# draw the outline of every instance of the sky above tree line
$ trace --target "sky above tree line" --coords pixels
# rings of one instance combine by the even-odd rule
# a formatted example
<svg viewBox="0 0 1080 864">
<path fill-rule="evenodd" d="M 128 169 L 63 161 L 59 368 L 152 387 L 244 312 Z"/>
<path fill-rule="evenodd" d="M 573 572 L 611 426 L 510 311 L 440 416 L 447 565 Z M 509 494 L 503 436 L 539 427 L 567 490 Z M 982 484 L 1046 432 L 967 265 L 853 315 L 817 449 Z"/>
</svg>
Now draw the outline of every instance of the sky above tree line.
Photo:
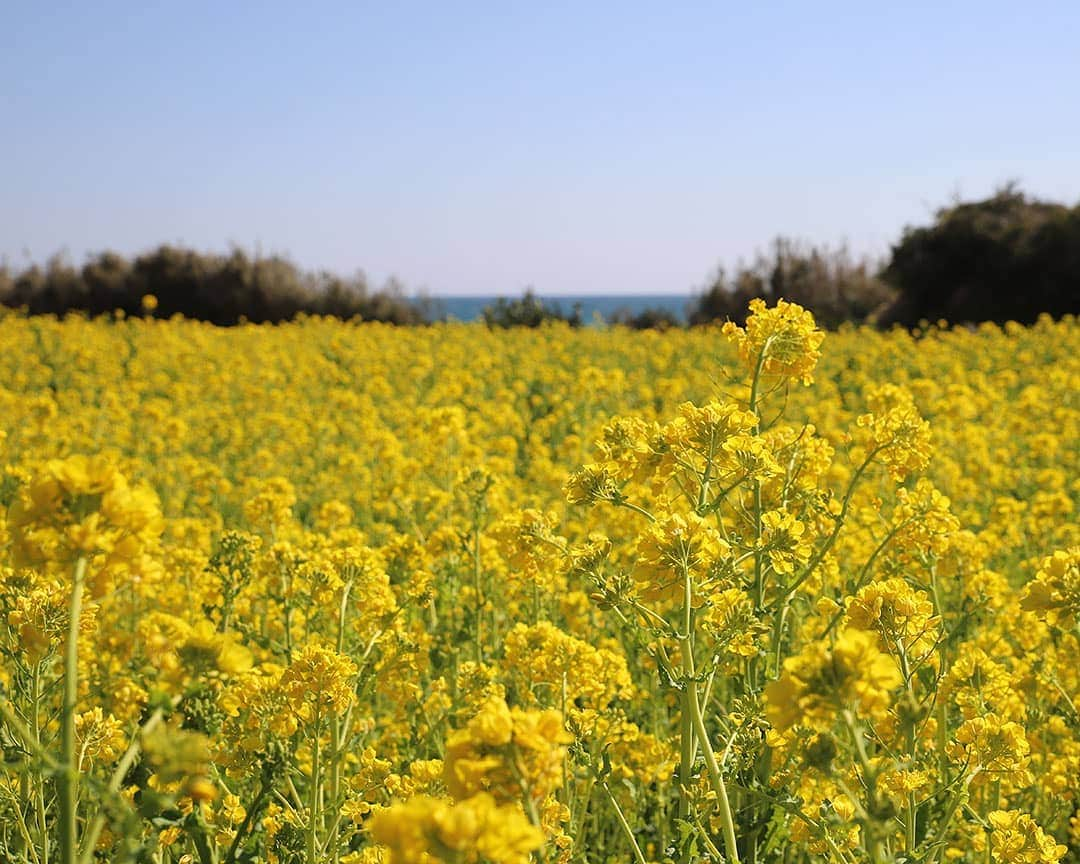
<svg viewBox="0 0 1080 864">
<path fill-rule="evenodd" d="M 531 285 L 545 294 L 685 292 L 702 285 L 720 262 L 731 268 L 782 235 L 881 257 L 907 224 L 924 224 L 950 199 L 983 197 L 1010 179 L 1037 196 L 1073 203 L 1080 199 L 1080 5 L 1070 2 L 832 3 L 638 3 L 631 0 L 545 3 L 112 3 L 10 3 L 0 11 L 0 255 L 16 268 L 64 249 L 75 263 L 104 248 L 132 255 L 167 241 L 215 252 L 237 245 L 251 252 L 285 254 L 304 267 L 348 274 L 362 268 L 376 284 L 391 276 L 435 294 L 509 294 Z"/>
</svg>

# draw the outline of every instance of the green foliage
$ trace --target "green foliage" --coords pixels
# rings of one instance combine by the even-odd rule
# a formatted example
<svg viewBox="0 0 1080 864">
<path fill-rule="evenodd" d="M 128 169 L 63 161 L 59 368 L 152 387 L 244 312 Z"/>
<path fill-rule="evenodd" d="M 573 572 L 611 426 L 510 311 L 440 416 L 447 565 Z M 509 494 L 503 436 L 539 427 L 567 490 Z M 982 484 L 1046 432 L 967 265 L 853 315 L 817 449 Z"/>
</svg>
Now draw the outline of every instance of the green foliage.
<svg viewBox="0 0 1080 864">
<path fill-rule="evenodd" d="M 399 324 L 419 324 L 429 320 L 431 311 L 426 304 L 409 300 L 396 279 L 373 291 L 362 272 L 348 279 L 324 272 L 313 274 L 301 272 L 291 261 L 279 256 L 252 258 L 237 248 L 227 255 L 201 254 L 192 250 L 164 245 L 131 260 L 111 251 L 99 253 L 78 270 L 61 254 L 51 257 L 44 269 L 35 264 L 16 274 L 0 268 L 0 304 L 25 308 L 32 314 L 65 314 L 79 310 L 93 316 L 111 314 L 119 310 L 129 316 L 152 315 L 165 318 L 177 315 L 222 325 L 233 325 L 245 320 L 261 324 L 286 321 L 302 313 L 381 321 Z M 142 301 L 147 294 L 156 298 L 156 306 L 148 309 Z"/>
<path fill-rule="evenodd" d="M 549 303 L 538 297 L 533 289 L 529 287 L 522 297 L 508 300 L 505 296 L 497 298 L 496 302 L 485 307 L 482 312 L 483 321 L 491 328 L 505 328 L 522 327 L 535 328 L 548 321 L 562 321 L 575 328 L 581 326 L 583 322 L 580 306 L 576 303 L 571 312 L 565 314 L 558 303 Z"/>
<path fill-rule="evenodd" d="M 882 317 L 882 323 L 915 326 L 922 320 L 944 319 L 952 323 L 1013 320 L 1030 324 L 1043 312 L 1055 317 L 1080 311 L 1080 204 L 1071 207 L 1027 197 L 1010 183 L 985 200 L 955 204 L 938 210 L 932 226 L 906 228 L 882 276 L 901 292 L 898 299 Z"/>
<path fill-rule="evenodd" d="M 782 298 L 810 309 L 820 324 L 832 328 L 845 321 L 864 321 L 893 298 L 894 292 L 875 275 L 876 267 L 866 259 L 854 259 L 844 247 L 837 250 L 803 245 L 785 237 L 777 237 L 769 255 L 759 254 L 752 265 L 741 267 L 731 280 L 721 268 L 696 302 L 690 314 L 691 326 L 726 320 L 744 323 L 750 299 L 761 298 L 770 303 Z"/>
<path fill-rule="evenodd" d="M 624 326 L 633 330 L 642 330 L 653 329 L 662 331 L 683 326 L 676 315 L 667 309 L 655 307 L 648 307 L 635 314 L 628 309 L 618 310 L 608 317 L 608 323 L 617 326 Z"/>
<path fill-rule="evenodd" d="M 938 210 L 932 225 L 906 228 L 884 269 L 866 258 L 855 258 L 844 248 L 815 247 L 778 236 L 768 253 L 759 253 L 752 264 L 740 266 L 731 277 L 721 268 L 694 301 L 688 315 L 690 326 L 728 320 L 743 324 L 750 299 L 760 298 L 771 304 L 781 297 L 810 309 L 821 326 L 832 328 L 849 321 L 915 327 L 922 321 L 944 319 L 952 323 L 1013 320 L 1030 324 L 1043 312 L 1055 317 L 1080 311 L 1080 208 L 1027 197 L 1010 184 L 985 200 L 956 203 Z M 348 279 L 326 272 L 304 273 L 283 256 L 250 257 L 240 249 L 221 256 L 165 245 L 132 259 L 107 251 L 94 255 L 80 269 L 60 254 L 16 272 L 0 262 L 0 304 L 24 308 L 30 313 L 64 315 L 75 310 L 95 316 L 121 311 L 128 316 L 185 317 L 220 324 L 278 322 L 309 314 L 419 325 L 442 317 L 436 301 L 408 299 L 402 285 L 394 279 L 374 290 L 362 272 Z M 544 301 L 530 288 L 518 299 L 499 298 L 481 312 L 488 328 L 537 327 L 552 320 L 578 327 L 585 323 L 579 305 L 566 312 L 556 303 Z M 610 316 L 609 323 L 635 329 L 669 329 L 682 324 L 670 311 L 652 308 L 635 313 L 623 309 Z M 156 297 L 156 306 L 142 303 L 145 295 Z"/>
</svg>

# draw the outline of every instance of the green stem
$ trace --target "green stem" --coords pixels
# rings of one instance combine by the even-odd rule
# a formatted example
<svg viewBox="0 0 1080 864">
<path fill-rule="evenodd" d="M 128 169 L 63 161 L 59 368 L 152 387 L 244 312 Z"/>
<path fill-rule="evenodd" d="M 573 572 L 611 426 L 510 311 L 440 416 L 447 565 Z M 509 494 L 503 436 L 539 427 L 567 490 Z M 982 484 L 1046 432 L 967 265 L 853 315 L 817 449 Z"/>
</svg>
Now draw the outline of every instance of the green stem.
<svg viewBox="0 0 1080 864">
<path fill-rule="evenodd" d="M 947 748 L 949 740 L 948 719 L 948 713 L 945 701 L 941 700 L 938 705 L 938 724 L 937 733 L 938 765 L 939 775 L 943 783 L 948 784 L 948 763 Z"/>
<path fill-rule="evenodd" d="M 916 844 L 917 804 L 914 792 L 909 792 L 906 797 L 906 849 L 910 856 L 914 854 Z M 907 656 L 907 651 L 901 639 L 897 639 L 897 651 L 906 688 L 906 696 L 913 712 L 919 708 L 912 684 L 912 674 Z M 905 734 L 908 760 L 910 765 L 914 766 L 916 754 L 916 722 L 913 718 L 906 722 Z"/>
<path fill-rule="evenodd" d="M 696 685 L 693 681 L 688 681 L 690 697 L 689 701 L 693 724 L 697 733 L 714 790 L 717 794 L 725 848 L 729 864 L 739 864 L 739 859 L 733 817 L 725 783 L 708 735 L 698 700 Z"/>
<path fill-rule="evenodd" d="M 833 546 L 845 522 L 852 498 L 859 481 L 877 454 L 885 447 L 882 445 L 871 451 L 856 471 L 846 492 L 832 532 L 825 543 L 814 555 L 800 574 L 784 591 L 784 598 L 791 596 L 806 580 L 811 575 Z"/>
<path fill-rule="evenodd" d="M 718 861 L 723 860 L 723 855 L 715 845 L 709 835 L 709 833 L 699 817 L 695 819 L 695 823 L 698 829 L 698 835 L 702 841 L 711 856 Z"/>
<path fill-rule="evenodd" d="M 259 812 L 270 793 L 272 787 L 264 780 L 251 806 L 246 813 L 243 821 L 239 827 L 226 855 L 223 864 L 234 864 L 237 853 L 244 836 Z"/>
<path fill-rule="evenodd" d="M 34 793 L 37 828 L 40 837 L 41 857 L 42 864 L 47 864 L 49 857 L 49 838 L 46 815 L 44 784 L 39 779 Z M 35 662 L 31 678 L 31 701 L 30 732 L 34 746 L 37 750 L 41 749 L 39 704 L 41 695 L 40 688 L 40 663 Z"/>
<path fill-rule="evenodd" d="M 683 669 L 691 669 L 690 674 L 684 674 L 680 719 L 680 746 L 679 795 L 678 816 L 682 821 L 688 818 L 690 809 L 691 779 L 693 764 L 696 754 L 692 713 L 690 705 L 690 691 L 697 686 L 693 680 L 693 643 L 692 638 L 693 624 L 692 583 L 688 568 L 683 567 L 684 594 L 682 615 L 682 633 L 678 635 Z"/>
<path fill-rule="evenodd" d="M 331 720 L 331 764 L 329 793 L 331 812 L 338 813 L 340 809 L 342 726 L 338 717 L 334 716 Z M 345 641 L 345 626 L 347 618 L 349 597 L 353 586 L 353 580 L 349 579 L 344 586 L 339 611 L 337 646 L 338 653 L 344 653 Z M 332 864 L 337 864 L 340 858 L 339 844 L 332 841 Z"/>
<path fill-rule="evenodd" d="M 284 641 L 287 664 L 292 662 L 292 611 L 291 596 L 292 588 L 290 575 L 287 565 L 282 565 L 281 570 L 283 593 Z"/>
<path fill-rule="evenodd" d="M 906 807 L 906 847 L 909 857 L 914 856 L 917 840 L 916 830 L 917 824 L 917 802 L 914 792 L 909 792 L 907 796 Z M 912 743 L 909 748 L 910 752 L 914 754 L 914 744 Z M 914 738 L 913 728 L 909 734 Z"/>
<path fill-rule="evenodd" d="M 590 775 L 585 784 L 585 789 L 574 798 L 574 805 L 571 809 L 571 825 L 574 829 L 570 832 L 573 839 L 570 860 L 578 860 L 578 850 L 586 835 L 585 824 L 591 809 L 591 804 L 596 782 L 594 775 Z"/>
<path fill-rule="evenodd" d="M 755 479 L 754 486 L 755 545 L 754 550 L 754 575 L 755 597 L 758 608 L 762 608 L 764 604 L 764 597 L 765 589 L 763 575 L 763 554 L 762 541 L 763 529 L 761 517 L 763 508 L 761 486 L 760 480 Z"/>
<path fill-rule="evenodd" d="M 61 718 L 61 768 L 58 785 L 60 812 L 59 828 L 61 859 L 62 864 L 75 864 L 77 851 L 77 806 L 79 767 L 76 761 L 75 742 L 75 716 L 78 693 L 78 641 L 87 559 L 80 555 L 75 564 L 69 610 L 69 626 L 67 643 L 65 647 L 63 700 Z"/>
<path fill-rule="evenodd" d="M 477 521 L 474 525 L 473 540 L 473 584 L 475 595 L 475 651 L 477 664 L 483 664 L 482 616 L 481 569 L 480 546 L 480 531 L 479 524 Z"/>
<path fill-rule="evenodd" d="M 906 837 L 906 850 L 913 856 L 917 840 L 916 835 L 916 828 L 917 806 L 914 792 L 908 792 L 906 808 L 907 812 Z"/>
<path fill-rule="evenodd" d="M 33 860 L 35 864 L 39 864 L 40 860 L 23 814 L 23 801 L 12 787 L 6 786 L 0 786 L 1 790 L 9 797 L 16 817 L 17 827 L 23 843 L 24 849 L 23 862 Z M 6 825 L 5 830 L 0 837 L 0 849 L 8 849 Z"/>
<path fill-rule="evenodd" d="M 761 519 L 763 506 L 761 483 L 759 479 L 754 480 L 754 518 L 755 526 L 754 563 L 754 594 L 757 608 L 762 608 L 764 604 L 764 590 L 762 536 L 763 528 Z M 766 340 L 757 359 L 753 375 L 749 404 L 749 410 L 755 417 L 754 433 L 759 432 L 760 422 L 757 403 L 759 383 L 765 357 L 771 340 Z M 752 684 L 757 685 L 755 680 Z"/>
<path fill-rule="evenodd" d="M 630 843 L 633 849 L 635 861 L 639 864 L 647 864 L 645 857 L 622 810 L 605 780 L 599 784 L 607 796 L 608 800 L 615 812 L 617 820 L 624 834 Z"/>
<path fill-rule="evenodd" d="M 967 796 L 967 790 L 972 777 L 968 776 L 958 783 L 957 788 L 947 805 L 928 858 L 926 864 L 935 864 L 944 846 L 947 835 L 957 811 Z"/>
<path fill-rule="evenodd" d="M 774 617 L 772 636 L 772 645 L 774 652 L 774 668 L 772 673 L 776 678 L 781 674 L 782 658 L 783 632 L 790 605 L 788 602 L 784 602 L 779 607 Z"/>
<path fill-rule="evenodd" d="M 864 735 L 853 713 L 846 709 L 841 713 L 852 736 L 858 758 L 864 774 L 864 781 L 870 794 L 873 794 L 878 772 L 874 769 L 866 749 Z"/>
<path fill-rule="evenodd" d="M 748 405 L 749 411 L 757 417 L 758 410 L 757 405 L 759 384 L 766 354 L 772 340 L 771 336 L 764 343 L 757 359 L 752 379 L 750 396 Z M 760 418 L 755 424 L 754 432 L 757 432 L 760 425 Z"/>
<path fill-rule="evenodd" d="M 685 820 L 689 816 L 691 775 L 695 753 L 695 747 L 692 716 L 690 712 L 688 692 L 684 691 L 682 695 L 682 701 L 680 721 L 680 756 L 678 818 Z"/>
<path fill-rule="evenodd" d="M 649 512 L 641 507 L 624 499 L 616 502 L 616 506 L 620 506 L 633 511 L 645 517 L 651 522 L 655 522 L 656 520 L 654 516 Z"/>
<path fill-rule="evenodd" d="M 307 829 L 307 842 L 308 864 L 319 864 L 317 844 L 317 821 L 319 809 L 319 796 L 320 788 L 319 777 L 321 769 L 320 760 L 320 724 L 320 719 L 317 711 L 313 728 L 312 751 L 312 767 L 309 794 L 309 819 Z"/>
<path fill-rule="evenodd" d="M 330 800 L 331 812 L 338 813 L 341 807 L 341 803 L 339 799 L 340 791 L 341 753 L 341 731 L 338 718 L 334 717 L 331 721 L 332 730 L 331 753 Z M 340 853 L 339 846 L 335 837 L 331 837 L 331 844 L 333 848 L 332 855 L 333 864 L 338 864 Z"/>
<path fill-rule="evenodd" d="M 59 772 L 61 765 L 33 739 L 28 728 L 20 719 L 18 714 L 13 710 L 9 701 L 0 693 L 0 717 L 21 740 L 25 746 L 53 772 Z"/>
<path fill-rule="evenodd" d="M 707 732 L 699 703 L 693 647 L 693 627 L 692 584 L 688 569 L 684 569 L 684 631 L 680 638 L 680 650 L 682 662 L 684 694 L 684 712 L 689 710 L 691 725 L 691 734 L 687 735 L 684 728 L 683 753 L 687 752 L 686 739 L 690 741 L 689 753 L 692 761 L 697 749 L 694 734 L 701 745 L 714 790 L 717 794 L 725 848 L 729 864 L 739 864 L 737 844 L 732 813 L 726 787 Z M 680 780 L 685 785 L 684 777 L 680 775 Z M 680 810 L 683 802 L 680 797 Z"/>
<path fill-rule="evenodd" d="M 136 734 L 112 774 L 107 791 L 114 796 L 120 789 L 124 779 L 134 763 L 140 751 L 140 739 L 159 725 L 164 716 L 163 710 L 158 708 Z M 83 850 L 79 858 L 81 864 L 91 864 L 98 839 L 106 821 L 105 815 L 100 809 L 83 836 Z"/>
<path fill-rule="evenodd" d="M 702 508 L 699 508 L 699 515 L 704 516 L 708 515 L 716 511 L 724 502 L 729 494 L 743 482 L 747 479 L 745 474 L 739 474 L 737 480 L 733 483 L 726 487 L 714 497 L 714 499 Z M 720 526 L 723 527 L 723 523 L 720 519 Z"/>
</svg>

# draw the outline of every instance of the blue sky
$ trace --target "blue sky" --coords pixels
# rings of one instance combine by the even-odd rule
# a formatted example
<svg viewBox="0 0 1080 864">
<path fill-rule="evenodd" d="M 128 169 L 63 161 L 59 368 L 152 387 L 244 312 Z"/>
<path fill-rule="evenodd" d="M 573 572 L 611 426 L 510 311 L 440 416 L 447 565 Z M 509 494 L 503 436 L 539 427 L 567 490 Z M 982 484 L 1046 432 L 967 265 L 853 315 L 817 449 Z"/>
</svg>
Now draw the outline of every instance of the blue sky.
<svg viewBox="0 0 1080 864">
<path fill-rule="evenodd" d="M 366 272 L 377 283 L 391 275 L 436 294 L 513 293 L 530 284 L 544 293 L 684 292 L 701 285 L 716 265 L 750 257 L 778 234 L 884 255 L 905 224 L 921 223 L 952 196 L 981 197 L 1009 178 L 1035 194 L 1075 203 L 1080 192 L 1080 4 L 1065 2 L 810 3 L 462 2 L 4 3 L 0 13 L 0 254 L 15 266 L 66 249 L 75 262 L 105 247 L 131 254 L 168 241 L 220 252 L 232 244 L 287 254 L 304 267 Z"/>
</svg>

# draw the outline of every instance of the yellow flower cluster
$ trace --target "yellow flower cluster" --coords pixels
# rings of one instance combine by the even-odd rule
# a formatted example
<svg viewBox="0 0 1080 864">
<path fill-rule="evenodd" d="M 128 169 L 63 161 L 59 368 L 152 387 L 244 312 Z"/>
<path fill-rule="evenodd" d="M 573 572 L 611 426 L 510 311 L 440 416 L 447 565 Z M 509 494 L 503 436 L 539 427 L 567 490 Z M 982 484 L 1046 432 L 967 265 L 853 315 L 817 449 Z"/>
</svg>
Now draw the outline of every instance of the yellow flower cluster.
<svg viewBox="0 0 1080 864">
<path fill-rule="evenodd" d="M 764 300 L 755 299 L 750 302 L 750 313 L 744 329 L 729 322 L 723 326 L 723 333 L 735 342 L 741 359 L 752 369 L 759 366 L 765 374 L 801 380 L 807 386 L 813 382 L 812 373 L 820 357 L 820 348 L 825 334 L 817 329 L 812 313 L 795 304 L 780 299 L 773 308 L 767 308 Z"/>
<path fill-rule="evenodd" d="M 300 651 L 282 675 L 279 684 L 284 695 L 296 712 L 306 720 L 312 715 L 342 713 L 352 705 L 354 697 L 354 680 L 358 671 L 356 665 L 349 657 L 319 646 L 307 646 Z"/>
<path fill-rule="evenodd" d="M 838 713 L 851 712 L 866 719 L 882 719 L 890 707 L 892 691 L 903 682 L 895 661 L 877 648 L 877 640 L 873 635 L 856 629 L 842 631 L 833 647 L 817 642 L 807 645 L 801 653 L 785 660 L 781 676 L 766 686 L 765 697 L 769 720 L 775 729 L 783 731 L 800 724 L 823 732 L 831 728 Z"/>
<path fill-rule="evenodd" d="M 914 590 L 904 579 L 895 577 L 874 582 L 861 589 L 849 602 L 846 619 L 852 627 L 876 632 L 879 636 L 879 647 L 886 652 L 897 651 L 917 661 L 928 656 L 936 646 L 938 621 L 935 615 L 933 603 L 925 592 Z"/>
<path fill-rule="evenodd" d="M 993 859 L 1000 864 L 1056 864 L 1068 850 L 1064 845 L 1055 843 L 1028 815 L 1013 811 L 994 811 L 987 815 L 992 829 L 990 847 Z"/>
<path fill-rule="evenodd" d="M 678 601 L 686 590 L 696 594 L 695 605 L 701 602 L 700 592 L 694 592 L 694 587 L 707 582 L 709 571 L 722 565 L 722 560 L 730 555 L 730 548 L 717 529 L 695 514 L 672 513 L 650 526 L 638 541 L 635 577 L 641 585 L 642 595 L 648 600 Z"/>
<path fill-rule="evenodd" d="M 148 487 L 132 488 L 116 467 L 106 458 L 76 455 L 63 459 L 52 459 L 21 488 L 10 510 L 8 522 L 12 535 L 15 564 L 43 568 L 84 558 L 91 567 L 90 581 L 100 596 L 119 578 L 138 581 L 157 578 L 161 567 L 146 553 L 155 547 L 164 526 L 156 496 Z"/>
<path fill-rule="evenodd" d="M 1057 551 L 1043 560 L 1033 581 L 1028 584 L 1022 603 L 1023 608 L 1044 613 L 1051 623 L 1061 623 L 1066 625 L 1080 618 L 1080 545 L 1069 549 Z"/>
<path fill-rule="evenodd" d="M 754 303 L 744 325 L 661 333 L 555 326 L 509 332 L 453 323 L 415 329 L 307 317 L 284 326 L 220 328 L 185 320 L 50 318 L 0 311 L 0 710 L 0 861 L 264 861 L 268 864 L 695 862 L 1050 864 L 1080 860 L 1080 518 L 1080 327 L 1074 317 L 1020 326 L 822 333 L 804 308 Z"/>
<path fill-rule="evenodd" d="M 1024 728 L 1016 722 L 1004 721 L 992 713 L 965 721 L 957 731 L 955 740 L 948 749 L 949 755 L 956 761 L 963 763 L 963 769 L 970 774 L 974 785 L 997 782 L 1022 787 L 1031 785 L 1035 780 L 1029 768 L 1029 745 Z"/>
<path fill-rule="evenodd" d="M 444 776 L 448 790 L 454 798 L 462 799 L 482 791 L 491 793 L 499 801 L 543 800 L 561 780 L 565 747 L 571 739 L 564 729 L 562 714 L 553 710 L 537 710 L 510 709 L 501 698 L 491 698 L 482 704 L 479 711 L 465 727 L 452 733 L 447 740 Z"/>
<path fill-rule="evenodd" d="M 423 796 L 415 796 L 407 802 L 378 812 L 371 821 L 371 837 L 390 850 L 389 864 L 433 864 L 438 861 L 453 864 L 474 864 L 479 861 L 494 864 L 528 864 L 531 853 L 543 845 L 545 835 L 527 820 L 519 807 L 498 804 L 491 795 L 479 794 L 456 804 Z"/>
<path fill-rule="evenodd" d="M 631 697 L 633 690 L 632 681 L 624 655 L 609 647 L 595 647 L 565 632 L 546 620 L 533 625 L 517 623 L 505 637 L 505 661 L 515 678 L 522 683 L 522 697 L 544 705 L 559 706 L 564 713 L 569 706 L 605 708 L 615 699 Z"/>
</svg>

